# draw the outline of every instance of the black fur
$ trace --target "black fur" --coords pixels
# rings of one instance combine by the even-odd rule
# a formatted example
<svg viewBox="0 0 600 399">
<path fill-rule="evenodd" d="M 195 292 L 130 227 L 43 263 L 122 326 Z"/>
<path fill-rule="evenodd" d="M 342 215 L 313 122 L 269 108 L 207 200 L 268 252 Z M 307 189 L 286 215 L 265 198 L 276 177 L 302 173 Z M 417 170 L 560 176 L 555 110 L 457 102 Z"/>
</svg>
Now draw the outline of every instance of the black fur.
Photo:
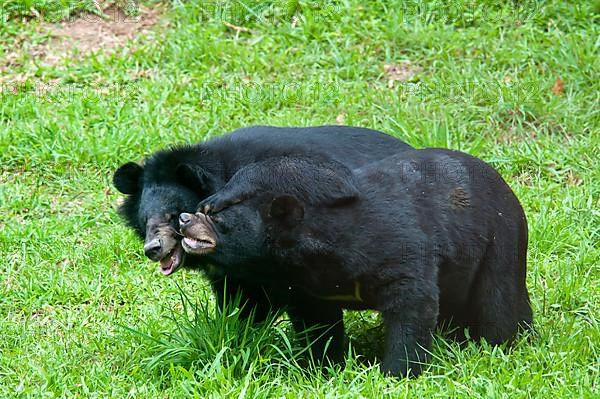
<svg viewBox="0 0 600 399">
<path fill-rule="evenodd" d="M 340 163 L 324 158 L 285 157 L 263 161 L 239 170 L 222 190 L 205 200 L 202 205 L 207 211 L 223 210 L 210 216 L 217 244 L 214 250 L 204 256 L 218 266 L 221 273 L 264 288 L 273 304 L 290 306 L 290 315 L 297 326 L 324 325 L 330 329 L 317 346 L 321 351 L 331 337 L 329 357 L 340 358 L 343 348 L 342 308 L 375 309 L 382 312 L 387 333 L 382 369 L 395 375 L 418 374 L 428 357 L 432 332 L 438 323 L 469 327 L 471 337 L 485 339 L 492 344 L 512 341 L 520 328 L 531 326 L 532 316 L 526 284 L 527 222 L 520 203 L 499 174 L 483 161 L 463 153 L 441 149 L 409 150 L 351 171 Z M 183 234 L 194 238 L 196 219 L 181 225 Z"/>
</svg>

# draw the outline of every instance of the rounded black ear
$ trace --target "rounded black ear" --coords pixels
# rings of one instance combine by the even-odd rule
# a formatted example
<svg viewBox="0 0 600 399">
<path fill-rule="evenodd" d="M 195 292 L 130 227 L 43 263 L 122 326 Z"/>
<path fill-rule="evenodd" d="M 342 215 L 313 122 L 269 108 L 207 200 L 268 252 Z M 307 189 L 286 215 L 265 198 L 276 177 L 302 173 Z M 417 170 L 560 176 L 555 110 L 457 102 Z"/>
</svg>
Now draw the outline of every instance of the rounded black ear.
<svg viewBox="0 0 600 399">
<path fill-rule="evenodd" d="M 296 198 L 289 195 L 282 195 L 273 199 L 270 205 L 269 212 L 269 216 L 274 219 L 279 220 L 289 227 L 293 227 L 301 222 L 304 216 L 304 205 Z"/>
<path fill-rule="evenodd" d="M 143 166 L 133 162 L 128 162 L 119 167 L 115 172 L 113 178 L 113 183 L 117 190 L 124 194 L 133 194 L 139 191 L 140 187 L 140 179 L 143 173 Z"/>
</svg>

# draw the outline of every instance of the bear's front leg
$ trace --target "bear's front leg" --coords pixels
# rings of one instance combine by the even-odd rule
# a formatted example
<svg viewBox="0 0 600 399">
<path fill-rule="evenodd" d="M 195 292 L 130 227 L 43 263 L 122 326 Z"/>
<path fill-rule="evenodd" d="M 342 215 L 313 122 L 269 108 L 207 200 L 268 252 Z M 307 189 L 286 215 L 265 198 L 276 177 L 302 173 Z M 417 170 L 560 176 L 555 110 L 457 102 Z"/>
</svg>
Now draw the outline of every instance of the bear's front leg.
<svg viewBox="0 0 600 399">
<path fill-rule="evenodd" d="M 436 285 L 417 280 L 409 281 L 405 281 L 388 287 L 383 294 L 384 300 L 382 314 L 386 331 L 385 348 L 384 358 L 381 366 L 382 372 L 397 376 L 419 376 L 422 366 L 428 362 L 433 332 L 436 326 L 438 314 L 438 305 L 439 293 Z"/>
<path fill-rule="evenodd" d="M 211 284 L 217 300 L 217 306 L 220 311 L 223 311 L 226 303 L 230 306 L 238 300 L 241 306 L 240 315 L 241 319 L 246 319 L 253 315 L 253 323 L 259 323 L 265 321 L 270 314 L 275 313 L 282 308 L 276 304 L 273 304 L 262 286 L 254 285 L 243 282 L 229 276 L 228 278 L 214 279 Z"/>
<path fill-rule="evenodd" d="M 310 351 L 314 360 L 318 362 L 326 360 L 334 364 L 341 363 L 344 358 L 344 347 L 345 339 L 343 319 L 343 313 L 341 307 L 334 302 L 328 301 L 323 301 L 307 295 L 295 295 L 288 309 L 288 314 L 293 324 L 295 330 L 301 339 L 305 339 L 310 347 Z"/>
</svg>

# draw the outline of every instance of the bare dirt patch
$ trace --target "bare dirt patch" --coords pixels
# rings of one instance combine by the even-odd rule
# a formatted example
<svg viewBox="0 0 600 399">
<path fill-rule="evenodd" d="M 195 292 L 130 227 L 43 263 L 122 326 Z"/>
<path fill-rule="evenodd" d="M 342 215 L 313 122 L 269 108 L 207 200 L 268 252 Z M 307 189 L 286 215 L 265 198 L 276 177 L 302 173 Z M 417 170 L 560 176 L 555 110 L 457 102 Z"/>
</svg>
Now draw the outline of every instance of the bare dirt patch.
<svg viewBox="0 0 600 399">
<path fill-rule="evenodd" d="M 161 9 L 156 7 L 152 9 L 140 7 L 138 15 L 134 16 L 127 15 L 123 10 L 113 5 L 103 10 L 103 16 L 89 14 L 85 14 L 71 20 L 52 25 L 46 25 L 51 37 L 48 42 L 34 49 L 33 55 L 41 59 L 43 63 L 53 65 L 66 58 L 78 58 L 95 52 L 99 50 L 109 51 L 115 48 L 125 45 L 129 40 L 133 40 L 140 34 L 147 33 L 159 20 Z"/>
<path fill-rule="evenodd" d="M 159 4 L 150 8 L 140 5 L 134 10 L 134 15 L 130 15 L 117 5 L 111 4 L 105 7 L 98 6 L 99 15 L 82 13 L 59 23 L 54 24 L 42 22 L 37 30 L 49 38 L 44 43 L 33 45 L 27 42 L 26 38 L 24 42 L 16 43 L 12 51 L 5 55 L 4 59 L 0 61 L 0 71 L 9 74 L 14 67 L 26 65 L 28 59 L 33 61 L 37 64 L 52 66 L 57 65 L 66 59 L 79 59 L 98 51 L 104 51 L 108 53 L 126 45 L 128 41 L 136 39 L 140 35 L 148 33 L 159 21 L 164 8 Z M 12 76 L 0 76 L 0 84 L 3 80 L 18 82 L 27 80 L 28 73 L 19 73 Z"/>
</svg>

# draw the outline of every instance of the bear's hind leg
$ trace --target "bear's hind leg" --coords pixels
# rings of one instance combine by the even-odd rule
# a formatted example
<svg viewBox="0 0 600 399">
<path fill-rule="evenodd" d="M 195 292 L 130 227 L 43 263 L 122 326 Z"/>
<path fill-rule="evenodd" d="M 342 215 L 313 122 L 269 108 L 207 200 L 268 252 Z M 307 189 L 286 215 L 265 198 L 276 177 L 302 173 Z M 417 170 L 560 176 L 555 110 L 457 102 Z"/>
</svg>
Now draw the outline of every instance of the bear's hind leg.
<svg viewBox="0 0 600 399">
<path fill-rule="evenodd" d="M 467 323 L 469 327 L 471 336 L 475 339 L 484 338 L 489 344 L 496 345 L 505 342 L 512 343 L 520 328 L 527 329 L 532 325 L 532 313 L 525 281 L 526 259 L 526 252 L 521 250 L 507 246 L 503 249 L 499 246 L 501 240 L 497 240 L 488 249 L 480 265 L 478 273 L 473 283 L 467 313 Z"/>
</svg>

